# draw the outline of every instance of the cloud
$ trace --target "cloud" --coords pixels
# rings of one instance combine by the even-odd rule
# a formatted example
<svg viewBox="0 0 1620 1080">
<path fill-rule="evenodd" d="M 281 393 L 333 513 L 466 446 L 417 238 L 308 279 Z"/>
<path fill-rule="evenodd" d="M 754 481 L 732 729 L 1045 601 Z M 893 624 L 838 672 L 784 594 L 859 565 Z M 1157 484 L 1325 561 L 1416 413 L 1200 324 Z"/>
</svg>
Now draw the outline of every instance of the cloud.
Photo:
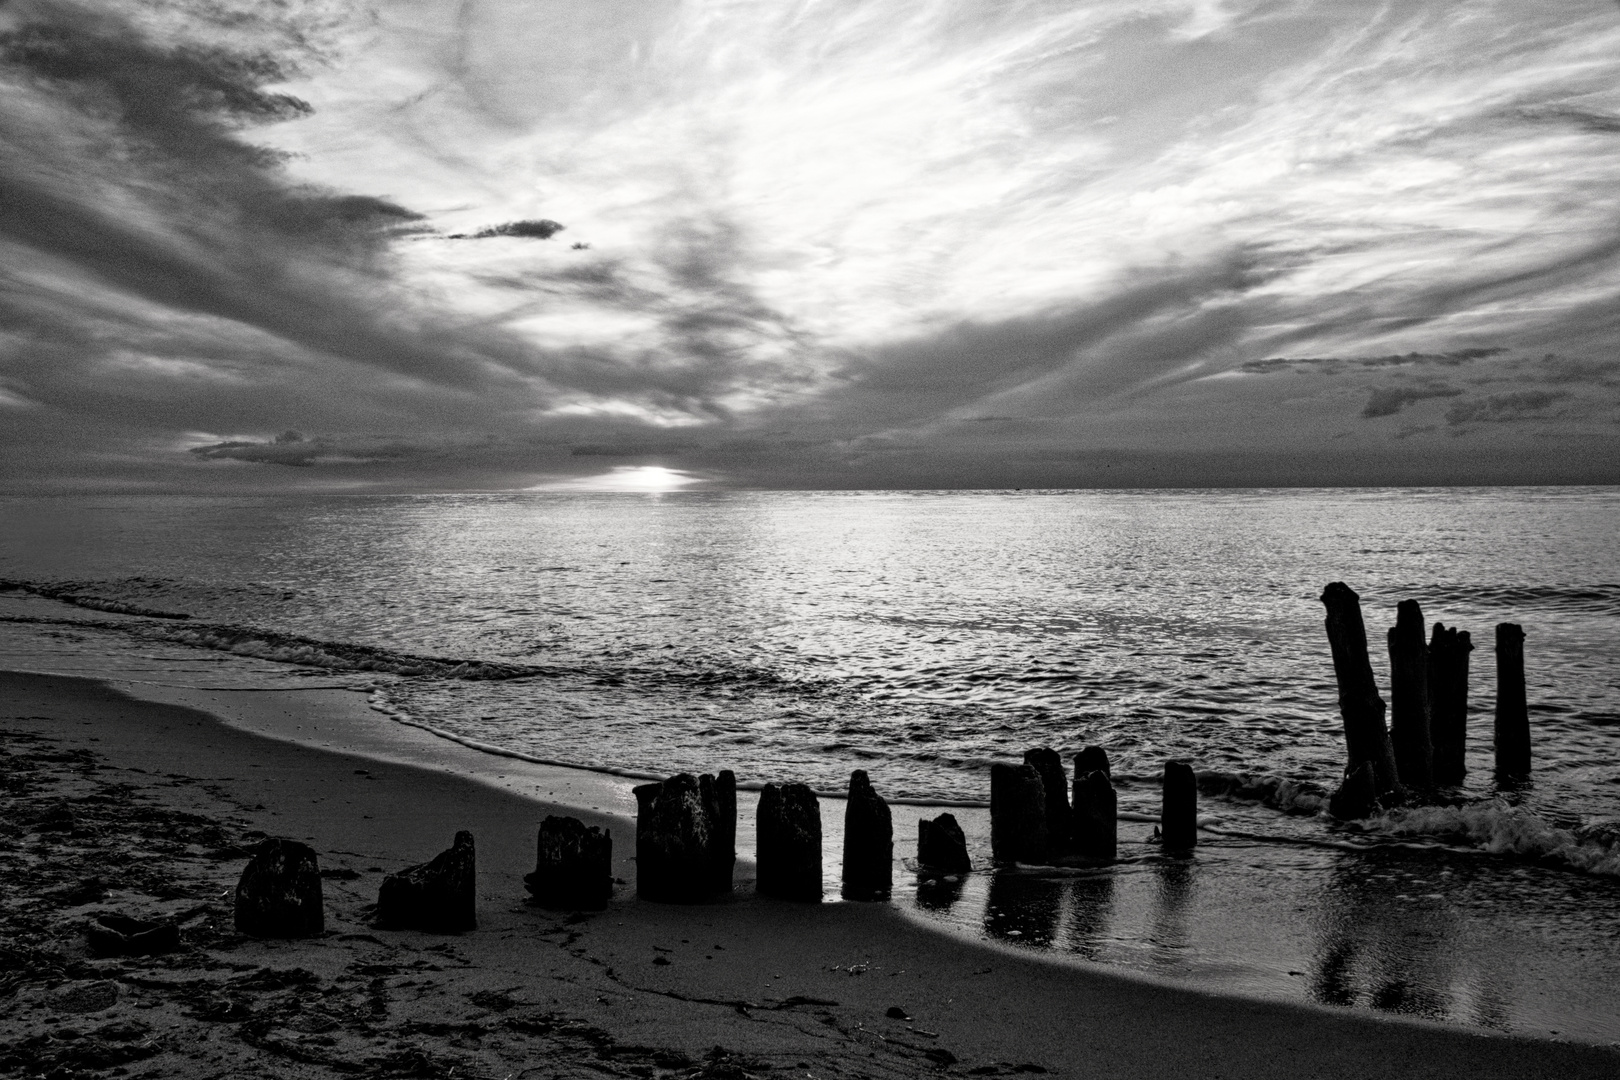
<svg viewBox="0 0 1620 1080">
<path fill-rule="evenodd" d="M 1446 412 L 1447 423 L 1455 426 L 1473 423 L 1511 423 L 1526 420 L 1545 419 L 1547 408 L 1569 396 L 1566 392 L 1528 390 L 1496 394 L 1480 399 L 1458 402 Z"/>
<path fill-rule="evenodd" d="M 448 239 L 482 239 L 505 237 L 548 239 L 557 233 L 564 230 L 566 226 L 548 219 L 537 219 L 508 222 L 503 224 L 483 228 L 471 234 L 460 233 L 450 234 Z"/>
<path fill-rule="evenodd" d="M 1423 385 L 1379 387 L 1373 391 L 1361 413 L 1362 418 L 1379 418 L 1397 414 L 1409 403 L 1428 399 L 1460 396 L 1464 391 L 1443 384 L 1432 383 Z"/>
</svg>

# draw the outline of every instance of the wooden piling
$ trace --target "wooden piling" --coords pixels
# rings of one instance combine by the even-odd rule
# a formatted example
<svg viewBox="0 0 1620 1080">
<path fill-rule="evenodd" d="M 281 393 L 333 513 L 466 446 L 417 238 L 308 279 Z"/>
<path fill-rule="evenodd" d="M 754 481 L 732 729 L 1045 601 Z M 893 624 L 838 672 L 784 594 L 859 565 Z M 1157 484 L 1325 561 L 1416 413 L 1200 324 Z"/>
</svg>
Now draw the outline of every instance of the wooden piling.
<svg viewBox="0 0 1620 1080">
<path fill-rule="evenodd" d="M 1040 775 L 1045 793 L 1045 810 L 1048 850 L 1053 854 L 1064 852 L 1070 847 L 1072 831 L 1072 816 L 1068 795 L 1069 788 L 1061 756 L 1051 748 L 1044 747 L 1025 751 L 1024 763 L 1035 768 Z"/>
<path fill-rule="evenodd" d="M 971 870 L 964 833 L 954 816 L 949 813 L 943 813 L 934 819 L 919 819 L 917 860 L 920 867 L 950 875 L 968 874 Z"/>
<path fill-rule="evenodd" d="M 1165 763 L 1162 784 L 1161 839 L 1166 852 L 1184 852 L 1192 850 L 1197 845 L 1197 784 L 1195 771 L 1188 764 L 1173 760 Z"/>
<path fill-rule="evenodd" d="M 1040 773 L 1028 764 L 1015 766 L 997 763 L 991 766 L 991 827 L 992 855 L 995 860 L 1040 863 L 1047 859 L 1048 839 L 1046 825 L 1046 795 Z"/>
<path fill-rule="evenodd" d="M 875 900 L 887 898 L 892 889 L 893 843 L 892 820 L 889 805 L 876 793 L 865 770 L 854 770 L 849 785 L 845 819 L 841 893 L 847 900 Z"/>
<path fill-rule="evenodd" d="M 1074 851 L 1079 855 L 1092 859 L 1112 861 L 1117 857 L 1117 797 L 1107 773 L 1097 769 L 1087 776 L 1076 778 L 1074 786 Z"/>
<path fill-rule="evenodd" d="M 1523 644 L 1525 637 L 1521 625 L 1501 622 L 1496 628 L 1497 692 L 1495 712 L 1495 770 L 1498 781 L 1516 781 L 1528 778 L 1531 771 L 1531 752 L 1524 668 Z"/>
<path fill-rule="evenodd" d="M 1431 711 L 1430 729 L 1433 752 L 1433 780 L 1438 786 L 1457 786 L 1464 782 L 1466 772 L 1469 654 L 1473 649 L 1469 633 L 1435 623 L 1429 646 L 1428 679 Z"/>
<path fill-rule="evenodd" d="M 817 796 L 804 784 L 791 783 L 786 785 L 766 784 L 762 790 L 757 813 L 757 890 L 762 894 L 790 900 L 820 902 L 822 898 L 822 831 Z"/>
<path fill-rule="evenodd" d="M 1391 668 L 1390 737 L 1396 763 L 1398 780 L 1406 787 L 1427 788 L 1433 785 L 1430 688 L 1428 677 L 1428 647 L 1425 641 L 1424 621 L 1418 601 L 1408 599 L 1398 603 L 1396 625 L 1388 630 L 1387 639 Z"/>
<path fill-rule="evenodd" d="M 1365 630 L 1358 595 L 1342 581 L 1328 584 L 1320 598 L 1327 610 L 1325 624 L 1331 648 L 1347 748 L 1346 776 L 1354 774 L 1362 763 L 1371 764 L 1380 798 L 1396 803 L 1404 798 L 1391 743 L 1384 721 L 1386 706 L 1377 690 L 1369 660 Z"/>
</svg>

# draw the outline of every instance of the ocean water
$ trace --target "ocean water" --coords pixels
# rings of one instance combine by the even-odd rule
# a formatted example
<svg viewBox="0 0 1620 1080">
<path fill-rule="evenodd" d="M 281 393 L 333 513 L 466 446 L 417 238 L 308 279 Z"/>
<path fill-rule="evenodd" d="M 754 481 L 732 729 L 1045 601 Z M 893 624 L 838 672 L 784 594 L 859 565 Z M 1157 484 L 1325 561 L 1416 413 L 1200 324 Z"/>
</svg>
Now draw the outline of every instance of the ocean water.
<svg viewBox="0 0 1620 1080">
<path fill-rule="evenodd" d="M 1182 945 L 1160 950 L 1140 913 L 1178 892 L 1141 825 L 1125 835 L 1130 858 L 1109 875 L 1007 874 L 969 881 L 949 904 L 921 892 L 916 909 L 996 940 L 1220 984 L 1233 962 L 1257 985 L 1321 1000 L 1522 1030 L 1565 1028 L 1620 1039 L 1620 1021 L 1572 1019 L 1612 1014 L 1620 960 L 1607 942 L 1620 920 L 1620 488 L 1529 489 L 576 494 L 243 498 L 0 498 L 0 652 L 11 666 L 205 685 L 365 684 L 382 712 L 474 743 L 636 776 L 733 768 L 745 786 L 792 779 L 837 792 L 857 766 L 890 798 L 970 805 L 988 799 L 988 766 L 1035 746 L 1108 749 L 1126 815 L 1152 816 L 1163 761 L 1180 757 L 1200 771 L 1208 849 L 1198 905 L 1182 908 Z M 1343 765 L 1343 743 L 1319 592 L 1338 579 L 1360 592 L 1379 686 L 1388 689 L 1383 634 L 1400 599 L 1473 636 L 1468 782 L 1449 807 L 1395 812 L 1345 828 L 1317 812 Z M 1431 951 L 1522 936 L 1526 904 L 1545 959 L 1590 973 L 1562 998 L 1441 964 L 1384 977 L 1392 944 L 1367 952 L 1350 925 L 1437 943 Z M 1498 792 L 1490 775 L 1495 623 L 1523 624 L 1536 773 L 1529 787 Z M 1250 941 L 1241 962 L 1198 944 L 1245 904 L 1243 880 L 1273 880 L 1272 898 L 1302 889 L 1301 876 L 1326 882 L 1323 901 L 1294 922 L 1315 975 Z M 1048 910 L 1050 926 L 1017 932 L 995 912 Z M 1439 904 L 1437 917 L 1371 917 L 1369 911 Z"/>
</svg>

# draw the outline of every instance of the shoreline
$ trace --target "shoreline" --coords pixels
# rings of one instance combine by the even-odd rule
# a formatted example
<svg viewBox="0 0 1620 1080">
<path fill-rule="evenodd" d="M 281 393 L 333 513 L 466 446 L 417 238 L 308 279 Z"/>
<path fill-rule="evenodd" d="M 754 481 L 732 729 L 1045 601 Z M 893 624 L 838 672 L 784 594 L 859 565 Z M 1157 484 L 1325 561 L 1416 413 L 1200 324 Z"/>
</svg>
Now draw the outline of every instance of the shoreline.
<svg viewBox="0 0 1620 1080">
<path fill-rule="evenodd" d="M 143 701 L 96 681 L 0 673 L 6 740 L 48 739 L 76 761 L 75 784 L 108 774 L 138 805 L 168 806 L 312 843 L 327 870 L 328 934 L 310 942 L 261 942 L 234 936 L 217 888 L 233 885 L 246 857 L 212 861 L 192 851 L 156 852 L 153 864 L 205 882 L 196 895 L 165 898 L 130 893 L 71 907 L 49 891 L 7 898 L 64 961 L 57 973 L 17 984 L 0 1030 L 19 1044 L 50 1030 L 52 1003 L 73 986 L 108 981 L 122 988 L 106 1017 L 171 1016 L 182 1032 L 153 1058 L 165 1075 L 214 1076 L 204 1044 L 237 1062 L 275 1062 L 268 1075 L 320 1075 L 387 1040 L 409 1042 L 433 1062 L 464 1055 L 489 1076 L 538 1039 L 554 1054 L 538 1075 L 723 1075 L 728 1064 L 744 1073 L 825 1077 L 1050 1071 L 1061 1075 L 1428 1076 L 1607 1076 L 1620 1066 L 1614 1049 L 1559 1040 L 1539 1040 L 1347 1011 L 1213 994 L 952 938 L 882 904 L 793 905 L 755 897 L 746 887 L 721 903 L 680 908 L 637 901 L 633 890 L 633 821 L 604 799 L 581 810 L 566 799 L 604 791 L 571 777 L 525 771 L 492 781 L 450 761 L 436 768 L 264 737 L 192 708 Z M 376 930 L 363 917 L 383 874 L 442 851 L 457 828 L 472 828 L 478 843 L 481 929 L 455 938 Z M 520 876 L 533 866 L 533 828 L 547 811 L 569 813 L 615 832 L 615 874 L 624 880 L 607 912 L 573 920 L 525 906 Z M 367 1019 L 301 1033 L 296 988 L 259 989 L 258 1020 L 202 1019 L 171 984 L 214 980 L 220 992 L 248 995 L 242 962 L 256 968 L 312 972 L 303 997 L 339 996 L 370 967 L 384 1001 Z M 159 915 L 199 901 L 211 902 L 211 933 L 169 959 L 87 960 L 77 928 L 98 908 Z M 4 839 L 8 856 L 79 858 L 24 820 Z M 363 729 L 319 731 L 319 709 L 299 714 L 334 744 L 361 745 Z M 572 1023 L 606 1035 L 576 1047 L 561 1035 Z M 890 1007 L 903 1008 L 912 1023 L 886 1018 Z M 603 1046 L 645 1050 L 602 1057 Z M 729 1056 L 704 1058 L 717 1043 Z"/>
</svg>

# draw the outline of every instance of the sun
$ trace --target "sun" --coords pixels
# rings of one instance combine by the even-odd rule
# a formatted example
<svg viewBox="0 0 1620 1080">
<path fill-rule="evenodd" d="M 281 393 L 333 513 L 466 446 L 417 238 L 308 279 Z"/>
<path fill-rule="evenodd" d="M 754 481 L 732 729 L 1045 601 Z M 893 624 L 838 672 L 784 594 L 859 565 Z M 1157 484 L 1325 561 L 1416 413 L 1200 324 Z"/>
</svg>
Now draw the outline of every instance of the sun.
<svg viewBox="0 0 1620 1080">
<path fill-rule="evenodd" d="M 615 467 L 608 473 L 538 484 L 528 489 L 535 491 L 605 491 L 628 492 L 659 492 L 676 491 L 701 482 L 700 478 L 680 470 L 654 465 Z"/>
</svg>

